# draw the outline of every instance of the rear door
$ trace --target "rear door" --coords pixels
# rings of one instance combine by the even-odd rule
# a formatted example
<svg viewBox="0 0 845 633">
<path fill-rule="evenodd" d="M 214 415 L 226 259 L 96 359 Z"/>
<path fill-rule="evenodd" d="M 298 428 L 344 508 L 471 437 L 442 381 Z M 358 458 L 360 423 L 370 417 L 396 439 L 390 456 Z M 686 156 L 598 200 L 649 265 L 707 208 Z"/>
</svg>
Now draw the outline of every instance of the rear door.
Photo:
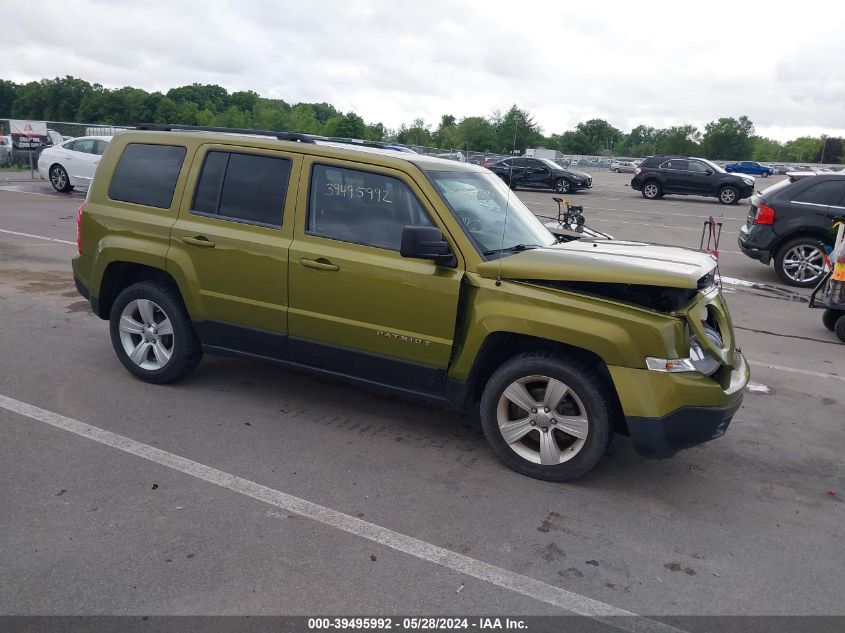
<svg viewBox="0 0 845 633">
<path fill-rule="evenodd" d="M 295 362 L 395 386 L 430 392 L 441 388 L 452 350 L 463 265 L 460 253 L 452 243 L 459 264 L 451 269 L 427 260 L 403 258 L 399 252 L 404 226 L 438 226 L 450 240 L 426 196 L 412 178 L 400 171 L 348 161 L 306 157 L 303 181 L 310 184 L 300 194 L 294 240 L 290 250 L 290 356 Z"/>
<path fill-rule="evenodd" d="M 284 358 L 286 354 L 288 283 L 288 248 L 290 244 L 301 156 L 295 153 L 210 144 L 199 147 L 188 180 L 196 185 L 183 196 L 178 218 L 171 231 L 167 268 L 188 281 L 193 306 L 191 312 L 203 344 L 275 358 Z"/>
<path fill-rule="evenodd" d="M 776 214 L 776 220 L 773 227 L 778 234 L 787 235 L 803 228 L 807 227 L 828 229 L 832 223 L 832 216 L 843 216 L 842 201 L 845 196 L 845 179 L 840 178 L 815 182 L 810 181 L 810 185 L 790 195 L 790 207 L 792 211 L 782 222 Z"/>
</svg>

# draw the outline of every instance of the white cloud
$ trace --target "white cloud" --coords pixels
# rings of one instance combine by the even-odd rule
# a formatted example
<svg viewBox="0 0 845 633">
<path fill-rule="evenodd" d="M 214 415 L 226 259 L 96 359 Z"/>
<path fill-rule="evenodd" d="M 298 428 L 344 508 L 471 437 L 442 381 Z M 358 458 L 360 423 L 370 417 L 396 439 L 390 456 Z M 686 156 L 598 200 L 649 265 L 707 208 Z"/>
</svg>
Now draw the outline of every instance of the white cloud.
<svg viewBox="0 0 845 633">
<path fill-rule="evenodd" d="M 793 2 L 768 1 L 763 7 L 740 3 L 626 2 L 593 3 L 409 0 L 251 2 L 152 0 L 144 3 L 81 1 L 69 4 L 50 0 L 35 10 L 32 5 L 7 5 L 3 10 L 4 38 L 0 39 L 0 77 L 23 81 L 70 74 L 111 87 L 130 85 L 158 91 L 193 82 L 217 83 L 231 90 L 250 90 L 287 101 L 325 101 L 393 128 L 420 116 L 435 124 L 445 112 L 460 116 L 490 113 L 516 103 L 531 110 L 547 133 L 563 131 L 588 118 L 603 117 L 624 130 L 641 123 L 660 126 L 691 122 L 701 127 L 714 117 L 749 115 L 760 133 L 784 140 L 801 134 L 845 134 L 845 42 L 839 33 L 845 18 L 845 3 L 796 10 Z"/>
</svg>

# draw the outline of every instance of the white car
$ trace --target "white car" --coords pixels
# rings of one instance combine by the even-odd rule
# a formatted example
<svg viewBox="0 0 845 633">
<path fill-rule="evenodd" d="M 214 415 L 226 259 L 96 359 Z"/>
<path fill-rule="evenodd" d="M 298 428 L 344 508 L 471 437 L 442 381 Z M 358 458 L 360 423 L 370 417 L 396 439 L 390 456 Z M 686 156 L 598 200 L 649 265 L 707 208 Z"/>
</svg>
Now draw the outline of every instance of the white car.
<svg viewBox="0 0 845 633">
<path fill-rule="evenodd" d="M 88 187 L 92 179 L 97 165 L 107 145 L 112 137 L 108 136 L 85 136 L 72 139 L 55 146 L 47 148 L 41 152 L 38 161 L 38 170 L 41 178 L 49 180 L 57 192 L 68 192 L 79 186 Z"/>
</svg>

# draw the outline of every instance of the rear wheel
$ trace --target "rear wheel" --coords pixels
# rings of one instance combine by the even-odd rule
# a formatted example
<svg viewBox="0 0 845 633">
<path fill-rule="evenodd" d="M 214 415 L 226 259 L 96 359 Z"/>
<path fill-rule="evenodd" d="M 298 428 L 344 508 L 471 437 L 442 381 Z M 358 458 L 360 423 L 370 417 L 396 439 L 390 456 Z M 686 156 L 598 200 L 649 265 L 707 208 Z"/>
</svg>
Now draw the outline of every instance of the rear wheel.
<svg viewBox="0 0 845 633">
<path fill-rule="evenodd" d="M 775 271 L 782 281 L 789 285 L 801 287 L 811 287 L 818 283 L 824 272 L 824 264 L 825 244 L 818 239 L 810 237 L 798 237 L 787 242 L 779 249 L 775 257 L 774 265 Z"/>
<path fill-rule="evenodd" d="M 50 168 L 49 175 L 50 181 L 55 190 L 62 193 L 71 191 L 74 187 L 70 184 L 69 177 L 65 169 L 60 165 L 54 165 Z"/>
<path fill-rule="evenodd" d="M 657 182 L 652 180 L 645 183 L 642 188 L 641 193 L 644 198 L 649 199 L 654 199 L 662 197 L 663 193 L 661 185 Z"/>
<path fill-rule="evenodd" d="M 736 204 L 739 199 L 739 192 L 735 187 L 731 186 L 726 186 L 721 189 L 719 193 L 719 199 L 721 203 L 725 205 L 729 205 Z"/>
<path fill-rule="evenodd" d="M 769 176 L 769 172 L 765 171 L 761 174 L 763 178 L 767 178 Z"/>
<path fill-rule="evenodd" d="M 110 313 L 110 333 L 113 346 L 120 361 L 128 371 L 141 380 L 158 384 L 174 382 L 194 369 L 202 357 L 200 344 L 183 303 L 177 292 L 165 285 L 152 282 L 142 282 L 130 286 L 121 292 L 115 300 Z"/>
<path fill-rule="evenodd" d="M 605 454 L 611 438 L 611 415 L 608 405 L 608 388 L 586 364 L 546 352 L 532 352 L 520 355 L 503 364 L 492 376 L 485 387 L 481 402 L 481 420 L 484 433 L 499 458 L 515 471 L 531 477 L 552 481 L 564 481 L 582 476 L 591 470 Z"/>
</svg>

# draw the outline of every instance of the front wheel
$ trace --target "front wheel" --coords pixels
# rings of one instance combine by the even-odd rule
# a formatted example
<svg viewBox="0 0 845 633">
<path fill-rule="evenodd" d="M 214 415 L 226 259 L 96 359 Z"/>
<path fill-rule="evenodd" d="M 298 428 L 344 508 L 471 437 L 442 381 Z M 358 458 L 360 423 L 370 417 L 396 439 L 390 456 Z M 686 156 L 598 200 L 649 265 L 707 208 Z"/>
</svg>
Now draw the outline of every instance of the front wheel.
<svg viewBox="0 0 845 633">
<path fill-rule="evenodd" d="M 841 316 L 838 320 L 835 325 L 834 332 L 839 339 L 845 344 L 845 316 Z"/>
<path fill-rule="evenodd" d="M 554 182 L 554 190 L 558 193 L 568 193 L 571 187 L 569 181 L 564 178 L 561 178 Z"/>
<path fill-rule="evenodd" d="M 494 373 L 485 386 L 480 407 L 482 428 L 487 439 L 500 459 L 515 471 L 528 476 L 549 481 L 564 481 L 582 476 L 594 468 L 606 452 L 611 436 L 611 413 L 607 404 L 610 400 L 607 387 L 587 365 L 546 352 L 532 352 L 519 355 L 504 364 Z"/>
<path fill-rule="evenodd" d="M 69 177 L 65 169 L 60 165 L 54 165 L 50 168 L 49 175 L 50 181 L 55 190 L 63 193 L 71 191 L 74 187 L 70 183 Z"/>
<path fill-rule="evenodd" d="M 770 174 L 768 173 L 770 172 L 764 172 L 760 175 L 764 178 L 768 178 Z"/>
<path fill-rule="evenodd" d="M 115 300 L 110 313 L 110 333 L 113 346 L 120 361 L 128 371 L 138 378 L 147 382 L 158 384 L 174 382 L 194 369 L 202 357 L 200 344 L 183 303 L 177 292 L 167 286 L 152 282 L 142 282 L 131 285 L 121 292 Z"/>
<path fill-rule="evenodd" d="M 730 186 L 726 186 L 721 189 L 719 193 L 719 200 L 722 204 L 727 205 L 731 205 L 737 203 L 739 199 L 739 194 L 738 190 L 734 187 Z"/>
<path fill-rule="evenodd" d="M 830 331 L 835 331 L 836 324 L 840 318 L 845 317 L 845 311 L 827 308 L 824 311 L 822 318 L 823 325 Z"/>
</svg>

